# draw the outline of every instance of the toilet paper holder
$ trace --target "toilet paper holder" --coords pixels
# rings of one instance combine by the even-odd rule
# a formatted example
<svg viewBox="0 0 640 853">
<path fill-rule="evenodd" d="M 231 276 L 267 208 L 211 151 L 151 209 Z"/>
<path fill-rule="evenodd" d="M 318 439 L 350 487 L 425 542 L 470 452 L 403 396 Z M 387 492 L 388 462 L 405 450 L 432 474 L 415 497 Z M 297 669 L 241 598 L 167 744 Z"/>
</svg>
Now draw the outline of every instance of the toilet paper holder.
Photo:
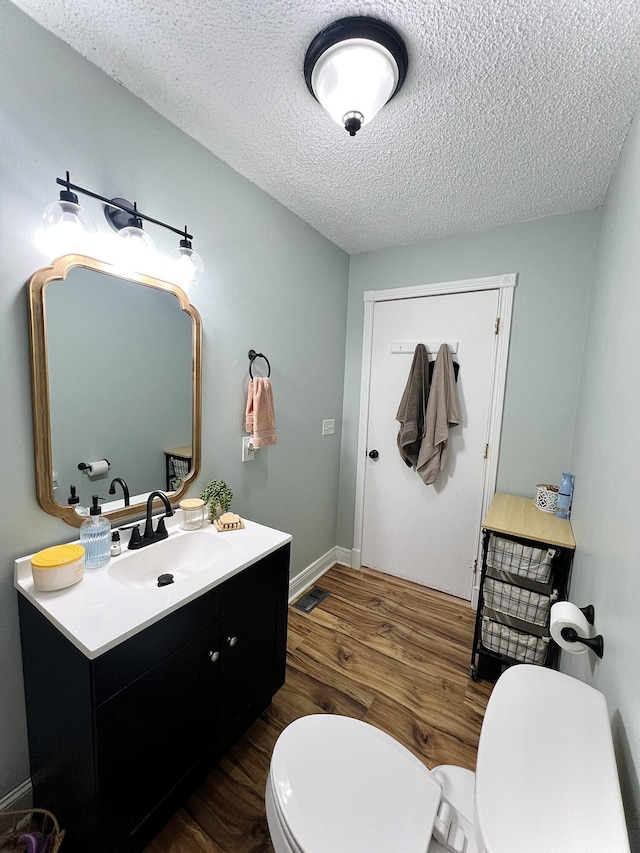
<svg viewBox="0 0 640 853">
<path fill-rule="evenodd" d="M 564 627 L 561 631 L 561 635 L 564 640 L 571 643 L 576 642 L 582 643 L 592 650 L 602 660 L 604 649 L 604 641 L 602 635 L 598 635 L 592 638 L 587 638 L 579 636 L 576 630 L 570 627 Z M 591 626 L 594 624 L 595 612 L 593 605 L 588 605 L 580 609 Z"/>
<path fill-rule="evenodd" d="M 89 476 L 93 476 L 93 470 L 94 466 L 101 466 L 102 463 L 106 463 L 107 468 L 106 470 L 108 471 L 110 467 L 110 463 L 108 459 L 104 458 L 103 459 L 94 461 L 89 463 L 83 462 L 78 463 L 78 470 L 87 472 Z"/>
</svg>

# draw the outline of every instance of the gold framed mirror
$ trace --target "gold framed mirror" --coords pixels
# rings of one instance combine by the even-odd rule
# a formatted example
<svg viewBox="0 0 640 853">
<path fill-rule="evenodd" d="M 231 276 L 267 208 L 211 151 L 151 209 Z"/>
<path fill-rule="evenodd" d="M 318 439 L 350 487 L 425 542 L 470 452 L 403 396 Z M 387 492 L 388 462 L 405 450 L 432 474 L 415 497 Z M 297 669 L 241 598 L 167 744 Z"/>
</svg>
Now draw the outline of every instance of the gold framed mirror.
<svg viewBox="0 0 640 853">
<path fill-rule="evenodd" d="M 201 468 L 201 387 L 202 325 L 200 315 L 179 286 L 145 275 L 133 273 L 82 255 L 65 255 L 33 274 L 28 284 L 36 486 L 38 503 L 47 512 L 78 528 L 84 519 L 68 501 L 73 484 L 81 507 L 89 506 L 94 493 L 103 499 L 105 515 L 115 524 L 144 512 L 147 494 L 157 488 L 167 493 L 172 505 L 182 499 Z M 119 481 L 116 495 L 108 491 L 116 478 L 127 483 L 131 505 L 124 506 L 123 489 Z"/>
</svg>

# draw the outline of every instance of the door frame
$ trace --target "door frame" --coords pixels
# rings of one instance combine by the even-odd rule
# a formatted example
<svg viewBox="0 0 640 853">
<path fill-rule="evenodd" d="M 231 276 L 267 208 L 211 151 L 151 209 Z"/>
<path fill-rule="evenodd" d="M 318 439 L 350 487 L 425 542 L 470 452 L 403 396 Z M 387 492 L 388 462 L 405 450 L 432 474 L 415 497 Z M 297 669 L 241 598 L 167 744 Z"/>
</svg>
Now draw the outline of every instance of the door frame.
<svg viewBox="0 0 640 853">
<path fill-rule="evenodd" d="M 506 382 L 506 373 L 513 307 L 514 290 L 517 282 L 517 272 L 495 276 L 436 283 L 401 288 L 367 291 L 363 294 L 364 314 L 362 360 L 355 499 L 355 515 L 351 566 L 359 570 L 362 565 L 362 550 L 367 449 L 367 436 L 369 415 L 373 336 L 373 326 L 375 303 L 416 298 L 427 296 L 450 295 L 485 290 L 498 290 L 498 317 L 500 321 L 493 361 L 487 436 L 488 452 L 484 465 L 481 509 L 477 524 L 478 532 L 495 490 Z M 471 605 L 476 607 L 478 590 L 477 583 L 480 552 L 480 536 L 478 536 L 478 546 L 476 554 L 476 570 L 473 583 Z"/>
</svg>

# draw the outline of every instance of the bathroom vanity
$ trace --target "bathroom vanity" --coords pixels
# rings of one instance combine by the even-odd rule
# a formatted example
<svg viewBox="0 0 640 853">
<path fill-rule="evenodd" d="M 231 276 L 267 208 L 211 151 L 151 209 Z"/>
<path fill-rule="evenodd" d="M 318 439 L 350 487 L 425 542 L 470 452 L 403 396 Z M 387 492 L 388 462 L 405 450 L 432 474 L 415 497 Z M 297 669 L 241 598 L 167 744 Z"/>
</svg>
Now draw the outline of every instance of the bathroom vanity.
<svg viewBox="0 0 640 853">
<path fill-rule="evenodd" d="M 198 781 L 209 772 L 267 706 L 285 678 L 289 553 L 291 536 L 246 521 L 246 529 L 228 534 L 198 531 L 199 536 L 210 536 L 214 553 L 218 543 L 226 545 L 212 565 L 161 588 L 135 576 L 138 566 L 132 552 L 113 559 L 110 565 L 89 573 L 76 587 L 57 593 L 37 593 L 28 574 L 28 557 L 16 562 L 34 805 L 51 809 L 67 832 L 64 844 L 69 853 L 132 853 L 143 849 Z M 192 534 L 174 531 L 166 542 L 190 544 Z M 163 543 L 147 547 L 146 564 L 155 548 L 160 556 Z"/>
</svg>

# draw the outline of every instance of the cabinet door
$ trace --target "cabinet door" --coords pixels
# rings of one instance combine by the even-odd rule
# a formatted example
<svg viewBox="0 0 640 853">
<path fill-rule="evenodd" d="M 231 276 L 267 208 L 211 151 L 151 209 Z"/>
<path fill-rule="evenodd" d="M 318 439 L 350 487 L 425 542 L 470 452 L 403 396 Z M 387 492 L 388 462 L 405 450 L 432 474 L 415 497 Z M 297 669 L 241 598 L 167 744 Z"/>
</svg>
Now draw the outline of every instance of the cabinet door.
<svg viewBox="0 0 640 853">
<path fill-rule="evenodd" d="M 286 646 L 286 599 L 287 579 L 285 574 L 275 582 L 265 587 L 220 620 L 221 657 L 220 680 L 220 751 L 225 752 L 232 746 L 270 701 L 272 696 L 284 682 Z"/>
<path fill-rule="evenodd" d="M 221 756 L 219 732 L 220 674 L 221 666 L 221 648 L 218 625 L 199 636 L 198 655 L 200 676 L 199 699 L 199 721 L 200 731 L 199 736 L 201 755 L 206 770 L 214 766 Z"/>
<path fill-rule="evenodd" d="M 97 784 L 100 813 L 100 835 L 104 839 L 103 850 L 128 850 L 128 840 L 154 811 L 196 767 L 201 759 L 200 741 L 202 681 L 202 648 L 210 644 L 209 633 L 217 639 L 217 626 L 183 646 L 96 709 Z"/>
</svg>

